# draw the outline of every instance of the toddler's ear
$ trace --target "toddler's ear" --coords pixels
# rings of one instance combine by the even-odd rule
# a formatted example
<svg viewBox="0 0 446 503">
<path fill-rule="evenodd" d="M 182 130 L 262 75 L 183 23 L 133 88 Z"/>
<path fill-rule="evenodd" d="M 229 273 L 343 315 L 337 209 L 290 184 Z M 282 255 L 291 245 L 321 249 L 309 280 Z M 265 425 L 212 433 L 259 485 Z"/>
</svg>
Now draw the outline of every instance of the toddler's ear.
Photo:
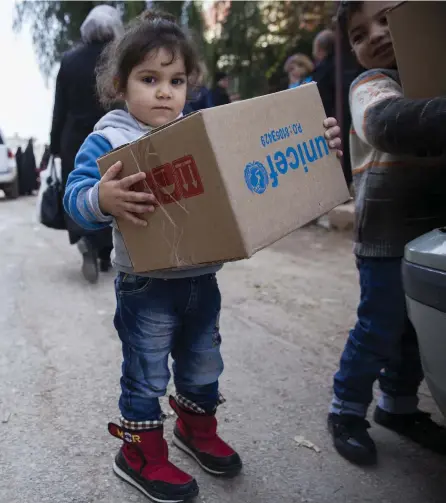
<svg viewBox="0 0 446 503">
<path fill-rule="evenodd" d="M 123 99 L 124 98 L 124 94 L 121 89 L 120 82 L 118 77 L 114 77 L 113 80 L 113 86 L 116 93 L 119 97 L 119 98 Z"/>
</svg>

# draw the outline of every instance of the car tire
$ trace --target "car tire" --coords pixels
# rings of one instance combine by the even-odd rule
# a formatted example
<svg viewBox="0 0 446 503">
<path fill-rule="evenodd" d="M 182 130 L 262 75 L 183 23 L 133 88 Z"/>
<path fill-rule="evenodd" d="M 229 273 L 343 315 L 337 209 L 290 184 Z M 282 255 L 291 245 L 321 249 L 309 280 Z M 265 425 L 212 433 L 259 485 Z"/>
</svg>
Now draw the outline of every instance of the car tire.
<svg viewBox="0 0 446 503">
<path fill-rule="evenodd" d="M 16 178 L 9 186 L 5 187 L 4 188 L 4 192 L 7 198 L 10 199 L 17 199 L 19 196 L 19 189 L 18 178 Z"/>
</svg>

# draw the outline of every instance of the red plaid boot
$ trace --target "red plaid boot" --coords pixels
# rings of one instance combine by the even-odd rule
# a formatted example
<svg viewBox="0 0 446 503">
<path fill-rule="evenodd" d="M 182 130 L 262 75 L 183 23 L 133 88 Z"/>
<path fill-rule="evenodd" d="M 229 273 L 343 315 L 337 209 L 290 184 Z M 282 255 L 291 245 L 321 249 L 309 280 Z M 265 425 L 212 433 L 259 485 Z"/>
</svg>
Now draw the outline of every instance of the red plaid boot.
<svg viewBox="0 0 446 503">
<path fill-rule="evenodd" d="M 187 501 L 198 495 L 199 490 L 196 481 L 189 475 L 185 473 L 169 462 L 167 442 L 163 439 L 163 427 L 144 430 L 131 430 L 120 427 L 110 422 L 108 428 L 110 434 L 124 441 L 123 445 L 117 455 L 113 467 L 114 471 L 119 477 L 135 487 L 154 502 L 165 503 L 178 503 Z"/>
<path fill-rule="evenodd" d="M 238 474 L 242 467 L 242 462 L 238 454 L 217 435 L 217 420 L 214 414 L 207 414 L 193 411 L 178 403 L 178 400 L 170 395 L 169 402 L 172 408 L 176 413 L 178 417 L 174 431 L 174 444 L 195 459 L 203 469 L 213 475 L 230 477 Z"/>
</svg>

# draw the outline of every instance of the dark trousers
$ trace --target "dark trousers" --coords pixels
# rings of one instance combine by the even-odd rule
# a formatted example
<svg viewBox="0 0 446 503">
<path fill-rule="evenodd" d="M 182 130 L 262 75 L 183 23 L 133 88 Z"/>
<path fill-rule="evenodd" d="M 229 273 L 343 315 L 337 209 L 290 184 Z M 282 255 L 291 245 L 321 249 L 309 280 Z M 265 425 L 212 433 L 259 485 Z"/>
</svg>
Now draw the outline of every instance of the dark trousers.
<svg viewBox="0 0 446 503">
<path fill-rule="evenodd" d="M 358 258 L 357 263 L 360 279 L 361 296 L 358 311 L 358 321 L 350 333 L 340 363 L 340 367 L 334 378 L 334 399 L 332 405 L 332 412 L 365 416 L 373 397 L 372 391 L 374 382 L 379 379 L 382 396 L 380 403 L 388 412 L 403 413 L 415 412 L 418 404 L 417 392 L 423 377 L 416 333 L 408 317 L 401 273 L 401 258 Z"/>
</svg>

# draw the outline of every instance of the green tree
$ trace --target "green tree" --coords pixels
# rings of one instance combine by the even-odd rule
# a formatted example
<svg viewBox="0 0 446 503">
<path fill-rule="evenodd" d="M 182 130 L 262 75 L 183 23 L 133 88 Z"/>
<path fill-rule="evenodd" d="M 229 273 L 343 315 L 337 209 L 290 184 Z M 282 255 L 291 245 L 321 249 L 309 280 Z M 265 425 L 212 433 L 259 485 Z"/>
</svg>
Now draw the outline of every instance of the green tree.
<svg viewBox="0 0 446 503">
<path fill-rule="evenodd" d="M 235 78 L 238 83 L 237 90 L 243 98 L 251 97 L 266 91 L 266 80 L 263 48 L 259 45 L 259 41 L 267 32 L 267 27 L 264 21 L 258 2 L 242 1 L 232 2 L 229 13 L 222 27 L 221 37 L 215 43 L 215 57 L 218 62 L 218 66 L 223 68 Z"/>
<path fill-rule="evenodd" d="M 94 6 L 105 3 L 115 6 L 121 10 L 125 20 L 132 18 L 144 10 L 146 5 L 145 1 L 126 2 L 122 1 L 109 2 L 93 1 L 78 1 L 74 2 L 46 0 L 22 0 L 16 7 L 13 26 L 16 31 L 20 31 L 25 24 L 29 23 L 31 29 L 33 44 L 42 74 L 48 79 L 55 64 L 60 62 L 63 53 L 73 47 L 80 40 L 80 27 L 85 18 Z"/>
<path fill-rule="evenodd" d="M 211 26 L 214 37 L 206 37 L 207 26 L 203 14 L 203 2 L 190 0 L 168 1 L 151 1 L 152 6 L 172 13 L 178 20 L 189 28 L 200 49 L 210 75 L 214 75 L 217 69 L 223 69 L 235 77 L 238 92 L 245 98 L 282 88 L 286 85 L 286 78 L 283 74 L 283 64 L 287 56 L 295 52 L 303 52 L 310 55 L 312 39 L 319 29 L 330 25 L 336 3 L 328 1 L 314 1 L 266 0 L 254 2 L 217 0 L 211 7 L 220 13 L 216 22 L 218 26 Z M 16 7 L 14 26 L 19 31 L 26 22 L 30 24 L 36 54 L 43 75 L 48 78 L 55 64 L 59 62 L 63 53 L 79 41 L 81 24 L 91 9 L 98 4 L 105 3 L 113 5 L 121 10 L 125 21 L 136 16 L 146 8 L 146 1 L 96 1 L 22 0 Z"/>
<path fill-rule="evenodd" d="M 185 2 L 181 0 L 175 1 L 177 0 L 164 0 L 166 1 L 159 0 L 155 0 L 151 2 L 151 7 L 162 10 L 171 14 L 175 16 L 178 21 L 180 22 L 183 12 Z"/>
</svg>

